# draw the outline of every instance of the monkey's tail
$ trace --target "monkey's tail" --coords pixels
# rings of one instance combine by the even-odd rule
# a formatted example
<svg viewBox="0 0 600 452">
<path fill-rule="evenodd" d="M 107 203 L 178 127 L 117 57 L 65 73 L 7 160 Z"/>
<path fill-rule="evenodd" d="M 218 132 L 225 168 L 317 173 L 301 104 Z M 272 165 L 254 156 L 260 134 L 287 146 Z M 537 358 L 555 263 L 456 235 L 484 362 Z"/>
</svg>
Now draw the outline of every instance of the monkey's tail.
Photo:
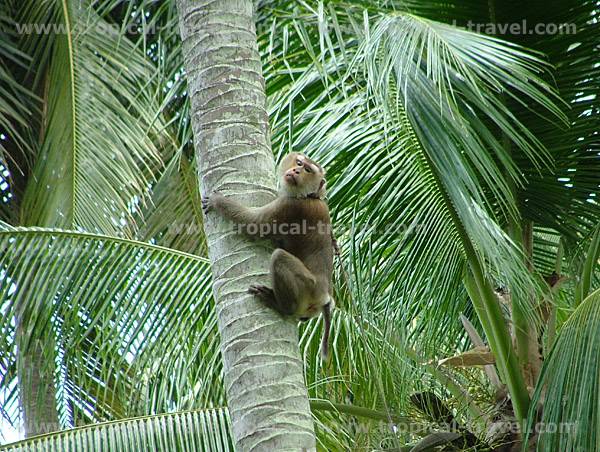
<svg viewBox="0 0 600 452">
<path fill-rule="evenodd" d="M 329 353 L 329 340 L 331 325 L 331 311 L 335 305 L 334 301 L 330 297 L 330 302 L 322 307 L 323 311 L 324 329 L 322 338 L 321 347 L 321 357 L 324 362 L 328 361 Z"/>
</svg>

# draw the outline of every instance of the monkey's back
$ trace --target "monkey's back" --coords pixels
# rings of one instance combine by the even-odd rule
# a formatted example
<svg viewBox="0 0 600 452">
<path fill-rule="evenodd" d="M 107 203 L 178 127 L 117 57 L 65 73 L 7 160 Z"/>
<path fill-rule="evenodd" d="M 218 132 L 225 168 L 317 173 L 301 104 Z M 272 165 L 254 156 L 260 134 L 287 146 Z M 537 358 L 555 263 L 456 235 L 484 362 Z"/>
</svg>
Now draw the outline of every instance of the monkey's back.
<svg viewBox="0 0 600 452">
<path fill-rule="evenodd" d="M 276 245 L 297 257 L 313 274 L 319 280 L 330 290 L 333 265 L 333 248 L 331 230 L 331 223 L 328 206 L 323 200 L 308 198 L 284 198 L 281 202 L 277 223 Z"/>
</svg>

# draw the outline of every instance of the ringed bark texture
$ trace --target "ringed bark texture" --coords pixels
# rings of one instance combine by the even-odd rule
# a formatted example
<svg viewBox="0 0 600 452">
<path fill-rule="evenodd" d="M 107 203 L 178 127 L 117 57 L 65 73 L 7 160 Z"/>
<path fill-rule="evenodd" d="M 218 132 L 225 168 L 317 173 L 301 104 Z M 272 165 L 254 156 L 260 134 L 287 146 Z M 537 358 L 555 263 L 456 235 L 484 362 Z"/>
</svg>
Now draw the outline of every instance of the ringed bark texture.
<svg viewBox="0 0 600 452">
<path fill-rule="evenodd" d="M 297 327 L 263 306 L 246 292 L 249 284 L 268 283 L 268 265 L 271 250 L 259 243 L 250 241 L 237 232 L 235 227 L 209 212 L 205 227 L 213 275 L 227 396 L 237 451 L 316 450 L 315 434 L 303 374 L 303 363 L 299 355 Z M 252 0 L 214 0 L 204 1 L 178 0 L 179 19 L 191 106 L 192 123 L 202 191 L 205 195 L 216 190 L 227 196 L 234 196 L 249 206 L 263 205 L 275 197 L 275 177 L 273 156 L 270 147 L 264 83 L 255 30 Z"/>
</svg>

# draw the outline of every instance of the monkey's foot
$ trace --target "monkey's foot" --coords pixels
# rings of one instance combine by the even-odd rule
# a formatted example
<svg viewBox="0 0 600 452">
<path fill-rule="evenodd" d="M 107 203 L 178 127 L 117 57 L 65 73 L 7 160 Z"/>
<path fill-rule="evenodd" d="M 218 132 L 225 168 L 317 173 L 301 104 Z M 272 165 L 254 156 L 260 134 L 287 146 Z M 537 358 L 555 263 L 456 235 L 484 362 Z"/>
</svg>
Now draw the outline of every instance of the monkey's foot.
<svg viewBox="0 0 600 452">
<path fill-rule="evenodd" d="M 202 209 L 205 215 L 206 214 L 209 212 L 211 206 L 210 205 L 210 197 L 208 196 L 202 196 L 201 202 L 202 206 Z"/>
<path fill-rule="evenodd" d="M 248 289 L 248 293 L 255 295 L 261 299 L 266 301 L 270 301 L 274 299 L 274 293 L 272 289 L 266 286 L 262 285 L 251 285 Z"/>
</svg>

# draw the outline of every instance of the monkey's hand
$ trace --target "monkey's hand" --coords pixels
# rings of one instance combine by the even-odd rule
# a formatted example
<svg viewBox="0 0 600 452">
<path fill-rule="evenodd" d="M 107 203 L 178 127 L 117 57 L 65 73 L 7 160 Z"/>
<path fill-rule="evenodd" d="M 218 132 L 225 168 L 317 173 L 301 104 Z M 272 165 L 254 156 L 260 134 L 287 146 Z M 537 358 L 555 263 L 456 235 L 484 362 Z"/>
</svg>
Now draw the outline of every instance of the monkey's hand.
<svg viewBox="0 0 600 452">
<path fill-rule="evenodd" d="M 266 221 L 259 215 L 257 215 L 256 209 L 251 209 L 242 204 L 231 197 L 226 197 L 219 192 L 215 192 L 202 198 L 202 208 L 205 214 L 215 211 L 225 219 L 230 221 L 239 227 L 251 224 L 256 225 L 261 224 Z M 250 233 L 247 227 L 245 231 L 249 235 L 255 235 L 259 232 L 260 228 L 256 228 L 254 232 Z"/>
<path fill-rule="evenodd" d="M 219 203 L 224 197 L 221 193 L 217 192 L 213 192 L 211 195 L 202 197 L 202 209 L 205 215 L 212 210 L 218 207 Z"/>
</svg>

